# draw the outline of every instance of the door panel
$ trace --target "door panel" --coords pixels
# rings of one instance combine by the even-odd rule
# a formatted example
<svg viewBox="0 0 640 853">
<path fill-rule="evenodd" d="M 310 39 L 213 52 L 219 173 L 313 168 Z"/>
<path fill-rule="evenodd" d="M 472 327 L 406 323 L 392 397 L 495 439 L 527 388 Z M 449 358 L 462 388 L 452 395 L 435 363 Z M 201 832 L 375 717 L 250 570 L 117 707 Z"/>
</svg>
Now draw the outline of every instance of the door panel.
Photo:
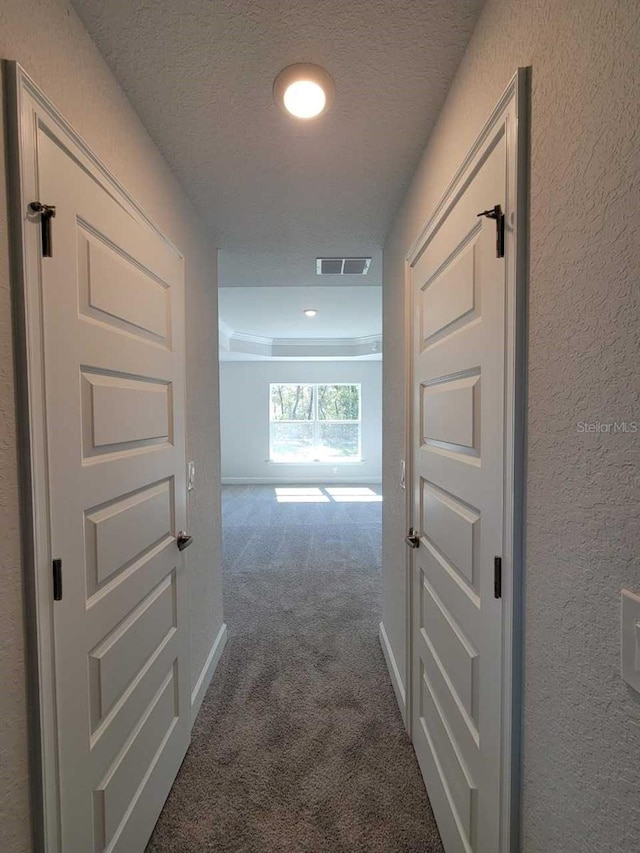
<svg viewBox="0 0 640 853">
<path fill-rule="evenodd" d="M 477 552 L 479 541 L 480 514 L 477 509 L 461 501 L 432 483 L 421 480 L 421 516 L 423 535 L 466 580 L 472 587 L 477 586 L 478 580 Z"/>
<path fill-rule="evenodd" d="M 120 254 L 80 226 L 78 237 L 78 261 L 81 311 L 98 322 L 156 342 L 165 346 L 169 344 L 170 323 L 170 289 L 150 272 L 137 266 L 133 258 Z"/>
<path fill-rule="evenodd" d="M 152 656 L 168 642 L 177 629 L 176 594 L 176 579 L 173 573 L 163 579 L 151 593 L 89 653 L 90 681 L 89 690 L 93 732 L 101 722 L 134 679 L 148 663 Z"/>
<path fill-rule="evenodd" d="M 480 376 L 475 374 L 462 377 L 458 373 L 453 377 L 441 377 L 436 381 L 422 384 L 422 432 L 425 445 L 432 445 L 436 442 L 451 446 L 456 446 L 479 454 L 479 431 L 480 421 L 478 414 L 480 391 Z"/>
<path fill-rule="evenodd" d="M 479 162 L 468 183 L 428 241 L 411 272 L 414 320 L 413 373 L 414 423 L 414 518 L 421 539 L 412 564 L 413 636 L 412 669 L 412 716 L 414 745 L 447 853 L 495 853 L 499 848 L 500 789 L 501 641 L 502 621 L 500 601 L 495 599 L 493 585 L 494 557 L 502 554 L 504 441 L 505 261 L 496 257 L 495 222 L 477 218 L 476 213 L 498 203 L 505 207 L 506 146 L 502 137 Z"/>
<path fill-rule="evenodd" d="M 119 752 L 104 778 L 99 782 L 94 793 L 94 816 L 96 832 L 96 849 L 108 849 L 127 820 L 127 811 L 136 800 L 154 767 L 179 718 L 179 710 L 176 700 L 177 689 L 175 668 L 172 666 L 160 686 L 133 732 L 131 737 Z"/>
<path fill-rule="evenodd" d="M 429 345 L 472 320 L 477 314 L 478 292 L 474 273 L 475 267 L 475 242 L 467 243 L 455 258 L 442 269 L 436 272 L 423 293 L 420 305 L 421 314 L 423 346 Z"/>
<path fill-rule="evenodd" d="M 56 206 L 53 258 L 42 259 L 46 404 L 52 556 L 63 561 L 63 597 L 54 606 L 55 663 L 62 844 L 63 851 L 143 851 L 188 745 L 191 721 L 188 649 L 188 591 L 184 560 L 175 543 L 178 530 L 186 528 L 183 262 L 179 255 L 147 225 L 137 219 L 45 133 L 38 133 L 38 161 L 41 195 Z"/>
<path fill-rule="evenodd" d="M 139 445 L 155 443 L 157 439 L 169 440 L 171 411 L 170 386 L 148 379 L 140 380 L 127 376 L 93 376 L 83 373 L 83 377 L 89 386 L 91 403 L 88 408 L 89 432 L 92 437 L 93 450 L 100 452 L 103 448 L 134 442 Z"/>
<path fill-rule="evenodd" d="M 86 563 L 88 588 L 93 592 L 119 572 L 127 568 L 147 551 L 162 541 L 171 539 L 173 526 L 173 494 L 172 481 L 166 481 L 143 488 L 132 495 L 122 496 L 98 508 L 92 508 L 85 513 Z"/>
</svg>

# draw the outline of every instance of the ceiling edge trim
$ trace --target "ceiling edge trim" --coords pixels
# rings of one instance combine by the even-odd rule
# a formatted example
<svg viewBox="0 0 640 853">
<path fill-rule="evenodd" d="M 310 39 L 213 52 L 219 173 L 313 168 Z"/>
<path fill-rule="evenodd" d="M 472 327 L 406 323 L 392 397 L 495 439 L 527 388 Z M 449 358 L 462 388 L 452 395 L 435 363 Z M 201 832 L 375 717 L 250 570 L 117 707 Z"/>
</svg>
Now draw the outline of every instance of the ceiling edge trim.
<svg viewBox="0 0 640 853">
<path fill-rule="evenodd" d="M 233 331 L 228 325 L 220 321 L 219 348 L 223 352 L 276 357 L 280 356 L 293 357 L 354 357 L 382 353 L 382 335 L 372 335 L 355 338 L 325 339 L 308 338 L 302 339 L 270 338 Z"/>
</svg>

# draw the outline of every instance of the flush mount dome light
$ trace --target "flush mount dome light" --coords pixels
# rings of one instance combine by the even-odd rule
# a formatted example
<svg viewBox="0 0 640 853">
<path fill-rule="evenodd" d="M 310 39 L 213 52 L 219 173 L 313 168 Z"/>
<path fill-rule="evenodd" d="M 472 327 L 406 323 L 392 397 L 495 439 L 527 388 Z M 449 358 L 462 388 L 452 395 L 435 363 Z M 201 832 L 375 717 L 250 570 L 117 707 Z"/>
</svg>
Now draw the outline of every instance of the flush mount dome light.
<svg viewBox="0 0 640 853">
<path fill-rule="evenodd" d="M 276 78 L 273 89 L 274 99 L 280 108 L 298 118 L 305 119 L 310 119 L 318 116 L 329 109 L 335 97 L 335 85 L 333 80 L 326 70 L 319 66 L 307 63 L 299 63 L 287 67 L 280 72 Z"/>
<path fill-rule="evenodd" d="M 307 317 L 315 317 L 318 313 L 317 309 L 312 308 L 308 308 L 303 311 L 304 315 Z"/>
</svg>

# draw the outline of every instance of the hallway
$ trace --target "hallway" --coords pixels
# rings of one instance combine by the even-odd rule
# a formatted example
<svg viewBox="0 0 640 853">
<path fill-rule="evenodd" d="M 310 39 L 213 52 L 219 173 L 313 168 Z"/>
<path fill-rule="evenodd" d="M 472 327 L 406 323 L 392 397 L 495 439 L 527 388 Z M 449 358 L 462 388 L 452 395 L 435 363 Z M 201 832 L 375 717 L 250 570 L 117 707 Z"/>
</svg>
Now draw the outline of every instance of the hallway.
<svg viewBox="0 0 640 853">
<path fill-rule="evenodd" d="M 191 746 L 148 846 L 148 853 L 190 853 L 194 851 L 282 853 L 439 853 L 442 849 L 414 754 L 403 727 L 378 640 L 380 585 L 381 496 L 378 487 L 315 487 L 223 486 L 225 607 L 230 639 L 193 730 Z"/>
</svg>

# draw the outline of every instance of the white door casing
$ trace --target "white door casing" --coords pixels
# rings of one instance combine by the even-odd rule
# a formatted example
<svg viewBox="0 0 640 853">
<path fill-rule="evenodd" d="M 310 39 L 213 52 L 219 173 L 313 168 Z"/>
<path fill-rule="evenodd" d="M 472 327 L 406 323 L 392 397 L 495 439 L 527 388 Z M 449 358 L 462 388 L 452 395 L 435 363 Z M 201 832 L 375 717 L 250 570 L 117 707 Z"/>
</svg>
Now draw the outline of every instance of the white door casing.
<svg viewBox="0 0 640 853">
<path fill-rule="evenodd" d="M 519 467 L 522 413 L 522 354 L 525 258 L 522 222 L 524 210 L 524 154 L 526 71 L 520 71 L 514 80 L 407 258 L 413 330 L 410 360 L 412 367 L 412 523 L 419 535 L 419 547 L 412 551 L 410 579 L 409 711 L 411 736 L 447 853 L 495 853 L 515 849 L 519 840 L 513 826 L 517 806 L 519 637 L 517 624 L 521 564 L 519 555 L 522 476 Z M 476 214 L 499 203 L 506 215 L 505 257 L 496 257 L 496 222 Z M 495 557 L 502 559 L 502 597 L 495 597 Z"/>
<path fill-rule="evenodd" d="M 186 525 L 184 297 L 183 258 L 122 191 L 18 68 L 11 67 L 19 167 L 24 294 L 26 370 L 31 486 L 36 646 L 38 657 L 38 727 L 41 745 L 43 831 L 37 845 L 52 850 L 142 852 L 188 746 L 191 724 L 187 572 L 175 537 Z M 29 200 L 57 206 L 53 225 L 53 258 L 40 258 L 40 223 L 26 212 Z M 62 599 L 52 602 L 51 560 L 62 561 Z"/>
</svg>

